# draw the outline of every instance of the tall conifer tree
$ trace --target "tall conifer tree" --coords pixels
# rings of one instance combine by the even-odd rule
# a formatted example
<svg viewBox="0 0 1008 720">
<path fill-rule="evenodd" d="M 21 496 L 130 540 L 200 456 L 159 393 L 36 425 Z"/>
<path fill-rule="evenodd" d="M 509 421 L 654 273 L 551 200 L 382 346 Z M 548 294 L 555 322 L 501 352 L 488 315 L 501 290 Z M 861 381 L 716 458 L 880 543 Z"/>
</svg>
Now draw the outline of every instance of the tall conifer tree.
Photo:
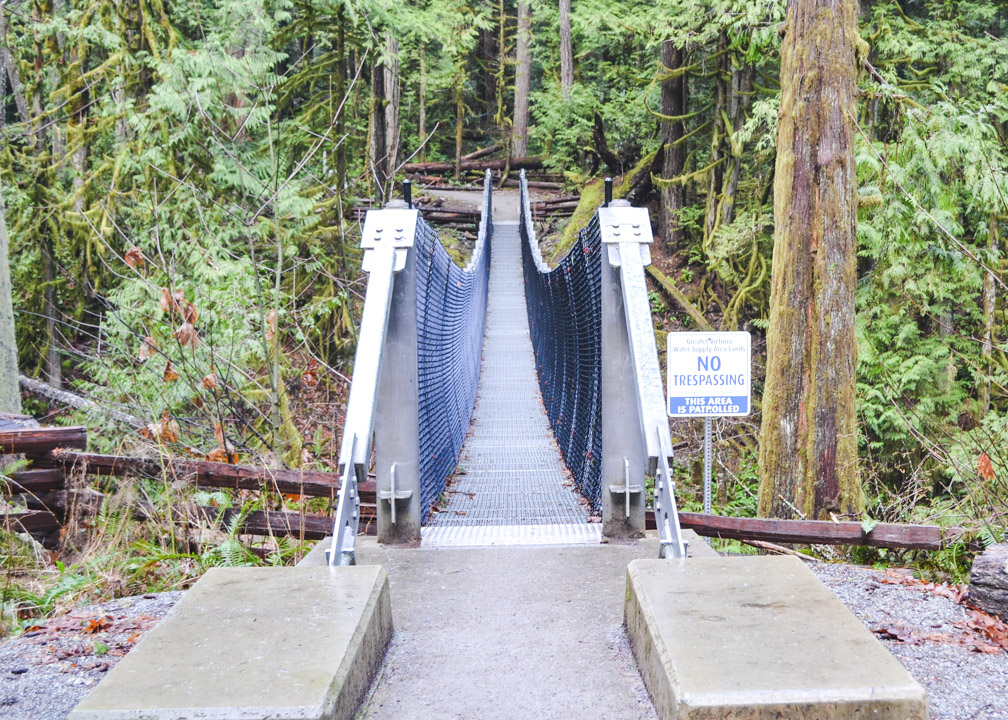
<svg viewBox="0 0 1008 720">
<path fill-rule="evenodd" d="M 855 299 L 857 190 L 853 132 L 856 106 L 857 3 L 853 0 L 789 0 L 781 56 L 781 92 L 774 191 L 775 226 L 767 368 L 759 458 L 761 514 L 782 517 L 798 514 L 814 520 L 832 512 L 853 513 L 863 508 L 857 468 Z"/>
</svg>

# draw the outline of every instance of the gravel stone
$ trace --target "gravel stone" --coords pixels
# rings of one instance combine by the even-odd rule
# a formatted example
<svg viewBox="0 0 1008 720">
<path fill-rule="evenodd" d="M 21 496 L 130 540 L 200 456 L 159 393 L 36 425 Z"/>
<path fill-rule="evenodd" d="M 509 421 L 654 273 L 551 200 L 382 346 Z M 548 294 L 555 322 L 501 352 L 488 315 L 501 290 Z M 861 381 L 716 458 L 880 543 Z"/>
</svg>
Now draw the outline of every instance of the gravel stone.
<svg viewBox="0 0 1008 720">
<path fill-rule="evenodd" d="M 958 645 L 928 640 L 913 645 L 880 636 L 882 643 L 925 689 L 929 696 L 931 720 L 1000 720 L 1008 718 L 1008 653 L 992 654 L 980 653 Z M 883 583 L 884 572 L 860 566 L 836 564 L 810 564 L 811 569 L 871 631 L 899 624 L 922 634 L 943 634 L 954 638 L 966 632 L 954 624 L 966 620 L 967 609 L 952 600 L 915 586 Z"/>
<path fill-rule="evenodd" d="M 8 640 L 0 646 L 0 720 L 58 720 L 66 717 L 69 713 L 139 639 L 142 633 L 157 623 L 184 593 L 170 592 L 140 597 L 121 598 L 99 605 L 72 610 L 66 614 L 38 622 L 41 628 Z"/>
</svg>

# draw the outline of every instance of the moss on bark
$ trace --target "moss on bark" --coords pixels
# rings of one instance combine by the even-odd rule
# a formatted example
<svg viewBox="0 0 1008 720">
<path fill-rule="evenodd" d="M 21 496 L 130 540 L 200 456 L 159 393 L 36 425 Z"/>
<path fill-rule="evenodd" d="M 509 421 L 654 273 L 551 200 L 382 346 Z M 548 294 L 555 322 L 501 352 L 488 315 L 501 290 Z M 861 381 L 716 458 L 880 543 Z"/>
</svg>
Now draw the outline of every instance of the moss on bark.
<svg viewBox="0 0 1008 720">
<path fill-rule="evenodd" d="M 857 3 L 850 0 L 793 0 L 789 3 L 781 54 L 781 95 L 774 191 L 775 228 L 767 366 L 760 450 L 760 514 L 765 516 L 822 518 L 833 512 L 857 514 L 864 508 L 857 467 L 854 299 L 856 276 L 856 224 L 857 194 L 853 140 L 853 120 L 856 104 Z"/>
</svg>

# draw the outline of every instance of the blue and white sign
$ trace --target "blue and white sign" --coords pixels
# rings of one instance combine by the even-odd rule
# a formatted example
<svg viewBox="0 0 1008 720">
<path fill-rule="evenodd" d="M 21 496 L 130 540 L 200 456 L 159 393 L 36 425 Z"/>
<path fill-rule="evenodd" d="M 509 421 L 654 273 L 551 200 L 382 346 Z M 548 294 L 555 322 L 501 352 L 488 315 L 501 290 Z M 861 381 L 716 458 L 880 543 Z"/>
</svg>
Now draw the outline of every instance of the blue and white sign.
<svg viewBox="0 0 1008 720">
<path fill-rule="evenodd" d="M 751 387 L 751 335 L 747 332 L 683 332 L 667 334 L 667 370 L 668 414 L 672 417 L 744 416 L 750 413 Z"/>
</svg>

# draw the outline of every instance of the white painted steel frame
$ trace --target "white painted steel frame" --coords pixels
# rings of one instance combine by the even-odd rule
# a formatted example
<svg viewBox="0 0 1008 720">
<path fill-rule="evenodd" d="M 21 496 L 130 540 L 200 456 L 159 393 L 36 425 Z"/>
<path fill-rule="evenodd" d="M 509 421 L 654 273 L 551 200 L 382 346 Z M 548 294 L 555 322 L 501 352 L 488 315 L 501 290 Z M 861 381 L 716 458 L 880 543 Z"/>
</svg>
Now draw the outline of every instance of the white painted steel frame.
<svg viewBox="0 0 1008 720">
<path fill-rule="evenodd" d="M 365 250 L 362 266 L 369 275 L 355 357 L 354 369 L 344 426 L 339 462 L 343 470 L 331 546 L 327 553 L 330 565 L 355 565 L 354 547 L 360 516 L 360 503 L 358 485 L 366 476 L 370 459 L 378 388 L 390 312 L 395 273 L 404 268 L 409 248 L 413 246 L 419 211 L 411 209 L 370 210 L 366 215 L 361 245 Z"/>
<path fill-rule="evenodd" d="M 619 268 L 621 291 L 632 360 L 641 431 L 645 442 L 648 472 L 655 474 L 655 513 L 660 542 L 659 553 L 661 557 L 685 558 L 685 546 L 682 539 L 671 471 L 672 446 L 663 387 L 644 270 L 651 261 L 649 245 L 654 239 L 647 209 L 624 206 L 608 206 L 598 210 L 603 242 L 611 266 Z M 629 497 L 629 480 L 625 491 Z"/>
</svg>

